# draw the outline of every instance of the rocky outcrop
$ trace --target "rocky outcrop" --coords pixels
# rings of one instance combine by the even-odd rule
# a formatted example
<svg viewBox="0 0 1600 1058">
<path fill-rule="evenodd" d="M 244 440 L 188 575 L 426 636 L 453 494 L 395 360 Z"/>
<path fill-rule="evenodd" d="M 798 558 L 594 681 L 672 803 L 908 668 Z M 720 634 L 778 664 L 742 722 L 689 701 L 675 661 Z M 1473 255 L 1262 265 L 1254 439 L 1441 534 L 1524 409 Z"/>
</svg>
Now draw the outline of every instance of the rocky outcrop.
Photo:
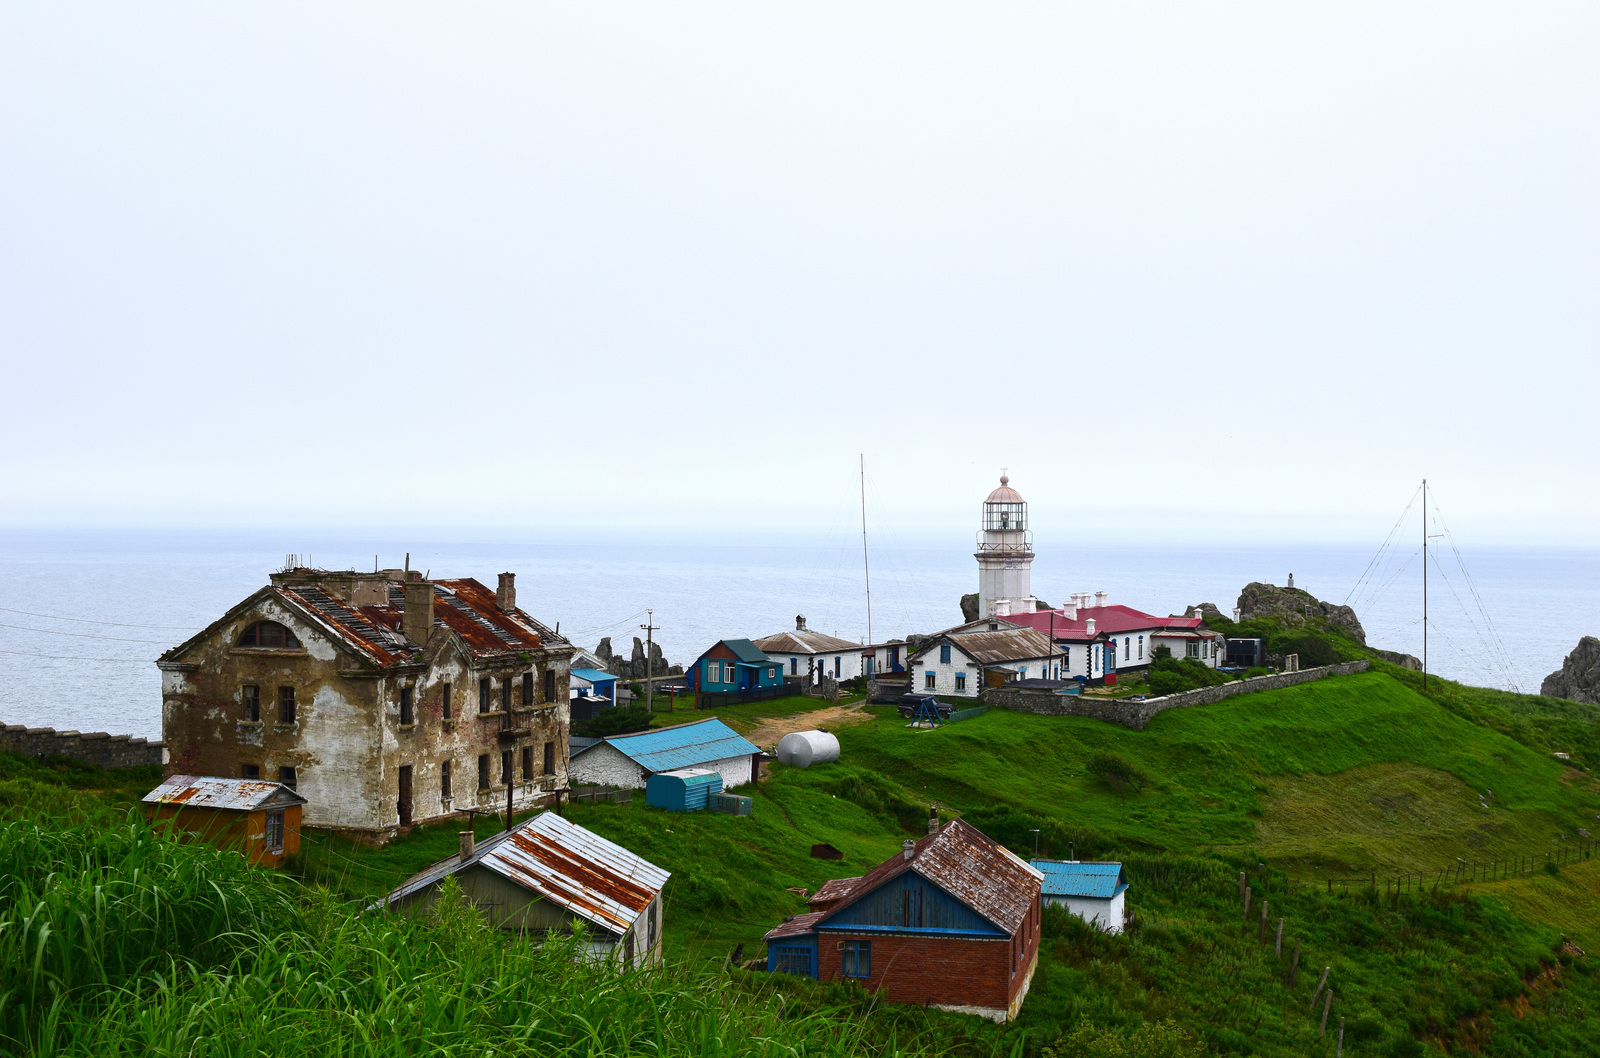
<svg viewBox="0 0 1600 1058">
<path fill-rule="evenodd" d="M 1246 621 L 1265 618 L 1278 621 L 1288 628 L 1301 628 L 1307 625 L 1309 619 L 1320 619 L 1360 644 L 1365 645 L 1365 632 L 1352 608 L 1320 601 L 1306 591 L 1296 588 L 1283 588 L 1253 581 L 1243 589 L 1238 599 L 1239 621 Z"/>
<path fill-rule="evenodd" d="M 682 666 L 669 665 L 659 644 L 651 643 L 649 650 L 648 667 L 646 660 L 646 646 L 638 636 L 633 638 L 631 657 L 627 658 L 615 653 L 609 636 L 601 640 L 593 653 L 605 664 L 607 673 L 626 679 L 643 679 L 649 669 L 649 674 L 655 676 L 682 675 Z"/>
<path fill-rule="evenodd" d="M 1421 661 L 1415 656 L 1399 652 L 1379 649 L 1374 648 L 1376 654 L 1385 661 L 1415 671 L 1420 671 L 1422 667 Z"/>
<path fill-rule="evenodd" d="M 1565 658 L 1561 669 L 1548 675 L 1542 683 L 1540 693 L 1546 696 L 1563 698 L 1583 703 L 1600 705 L 1600 639 L 1584 635 L 1572 652 Z"/>
<path fill-rule="evenodd" d="M 1205 621 L 1225 616 L 1214 603 L 1204 602 L 1187 607 L 1182 616 L 1186 618 L 1193 618 L 1197 617 Z"/>
<path fill-rule="evenodd" d="M 962 596 L 960 600 L 960 606 L 963 622 L 968 623 L 978 620 L 979 614 L 979 593 L 970 593 Z"/>
</svg>

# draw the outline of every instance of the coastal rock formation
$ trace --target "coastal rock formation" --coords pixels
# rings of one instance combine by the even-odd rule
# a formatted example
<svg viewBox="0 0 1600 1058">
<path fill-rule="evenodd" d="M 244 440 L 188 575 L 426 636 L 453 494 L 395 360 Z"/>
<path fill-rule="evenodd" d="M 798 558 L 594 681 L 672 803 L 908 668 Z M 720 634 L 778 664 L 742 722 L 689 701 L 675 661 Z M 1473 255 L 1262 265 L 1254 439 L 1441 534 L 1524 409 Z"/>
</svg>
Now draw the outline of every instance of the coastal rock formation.
<svg viewBox="0 0 1600 1058">
<path fill-rule="evenodd" d="M 1298 588 L 1283 588 L 1253 581 L 1242 590 L 1237 603 L 1240 621 L 1248 621 L 1260 618 L 1276 619 L 1287 627 L 1296 628 L 1305 627 L 1308 617 L 1322 619 L 1358 643 L 1365 645 L 1365 633 L 1352 607 L 1321 602 L 1308 592 Z"/>
<path fill-rule="evenodd" d="M 1422 667 L 1421 661 L 1415 656 L 1399 652 L 1379 649 L 1374 648 L 1376 653 L 1384 660 L 1401 667 L 1416 671 L 1420 671 Z"/>
<path fill-rule="evenodd" d="M 1570 654 L 1565 658 L 1561 669 L 1548 675 L 1541 684 L 1541 695 L 1563 698 L 1584 703 L 1600 705 L 1600 639 L 1585 635 Z"/>
<path fill-rule="evenodd" d="M 1204 602 L 1186 607 L 1183 617 L 1188 618 L 1198 617 L 1205 621 L 1225 616 L 1214 603 Z"/>
<path fill-rule="evenodd" d="M 979 593 L 970 593 L 962 596 L 960 600 L 960 607 L 964 624 L 978 620 L 979 615 Z"/>
<path fill-rule="evenodd" d="M 606 665 L 606 672 L 625 679 L 640 679 L 646 676 L 647 669 L 652 676 L 682 675 L 682 666 L 669 665 L 659 644 L 651 643 L 647 667 L 645 643 L 638 637 L 634 636 L 631 657 L 625 658 L 613 650 L 610 637 L 604 637 L 593 653 Z"/>
</svg>

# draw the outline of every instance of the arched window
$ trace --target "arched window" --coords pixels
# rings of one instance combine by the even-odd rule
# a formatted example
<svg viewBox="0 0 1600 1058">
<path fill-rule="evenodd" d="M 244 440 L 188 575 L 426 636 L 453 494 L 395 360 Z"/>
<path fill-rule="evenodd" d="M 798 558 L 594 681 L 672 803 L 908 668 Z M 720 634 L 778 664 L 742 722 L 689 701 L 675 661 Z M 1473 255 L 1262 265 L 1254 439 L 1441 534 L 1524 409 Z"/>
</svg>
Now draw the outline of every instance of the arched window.
<svg viewBox="0 0 1600 1058">
<path fill-rule="evenodd" d="M 301 650 L 301 644 L 292 632 L 280 623 L 269 621 L 260 621 L 247 628 L 238 644 L 242 647 Z"/>
</svg>

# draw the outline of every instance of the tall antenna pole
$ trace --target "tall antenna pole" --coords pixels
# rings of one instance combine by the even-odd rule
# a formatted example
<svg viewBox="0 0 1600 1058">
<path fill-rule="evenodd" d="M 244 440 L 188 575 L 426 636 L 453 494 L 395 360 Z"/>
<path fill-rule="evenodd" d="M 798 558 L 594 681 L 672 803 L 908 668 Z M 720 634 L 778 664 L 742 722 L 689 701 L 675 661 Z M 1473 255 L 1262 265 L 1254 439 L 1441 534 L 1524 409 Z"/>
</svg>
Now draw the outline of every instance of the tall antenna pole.
<svg viewBox="0 0 1600 1058">
<path fill-rule="evenodd" d="M 1427 568 L 1428 564 L 1427 547 L 1428 532 L 1427 519 L 1427 481 L 1422 479 L 1422 542 L 1423 576 L 1422 592 L 1423 612 L 1422 686 L 1425 693 L 1427 685 L 1428 661 L 1428 590 Z"/>
<path fill-rule="evenodd" d="M 860 468 L 861 480 L 860 484 L 863 548 L 863 560 L 866 591 L 867 631 L 868 646 L 873 646 L 870 594 L 870 570 L 868 562 L 867 541 L 867 532 L 865 516 L 864 480 L 864 452 L 860 456 Z"/>
<path fill-rule="evenodd" d="M 647 697 L 647 714 L 653 714 L 653 681 L 651 669 L 651 665 L 653 654 L 653 631 L 658 630 L 659 626 L 653 626 L 653 610 L 647 608 L 647 623 L 641 627 L 647 631 L 646 670 L 645 674 Z"/>
</svg>

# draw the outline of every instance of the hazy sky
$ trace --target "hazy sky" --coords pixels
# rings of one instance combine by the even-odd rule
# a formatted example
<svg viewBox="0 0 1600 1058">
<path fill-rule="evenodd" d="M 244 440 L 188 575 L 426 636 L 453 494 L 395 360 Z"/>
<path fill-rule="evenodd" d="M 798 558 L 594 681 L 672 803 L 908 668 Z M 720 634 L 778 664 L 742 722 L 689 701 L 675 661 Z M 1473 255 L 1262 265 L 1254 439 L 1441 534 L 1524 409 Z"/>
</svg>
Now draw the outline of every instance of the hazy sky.
<svg viewBox="0 0 1600 1058">
<path fill-rule="evenodd" d="M 1600 543 L 1600 462 L 1595 451 L 1600 291 L 1600 5 L 1098 5 L 276 4 L 10 4 L 0 7 L 0 445 L 0 524 L 498 523 L 625 530 L 646 524 L 829 525 L 851 516 L 857 452 L 866 452 L 874 512 L 903 527 L 974 527 L 976 506 L 1004 465 L 1040 516 L 1092 533 L 1315 535 L 1378 539 L 1426 473 L 1458 532 L 1510 541 Z"/>
</svg>

